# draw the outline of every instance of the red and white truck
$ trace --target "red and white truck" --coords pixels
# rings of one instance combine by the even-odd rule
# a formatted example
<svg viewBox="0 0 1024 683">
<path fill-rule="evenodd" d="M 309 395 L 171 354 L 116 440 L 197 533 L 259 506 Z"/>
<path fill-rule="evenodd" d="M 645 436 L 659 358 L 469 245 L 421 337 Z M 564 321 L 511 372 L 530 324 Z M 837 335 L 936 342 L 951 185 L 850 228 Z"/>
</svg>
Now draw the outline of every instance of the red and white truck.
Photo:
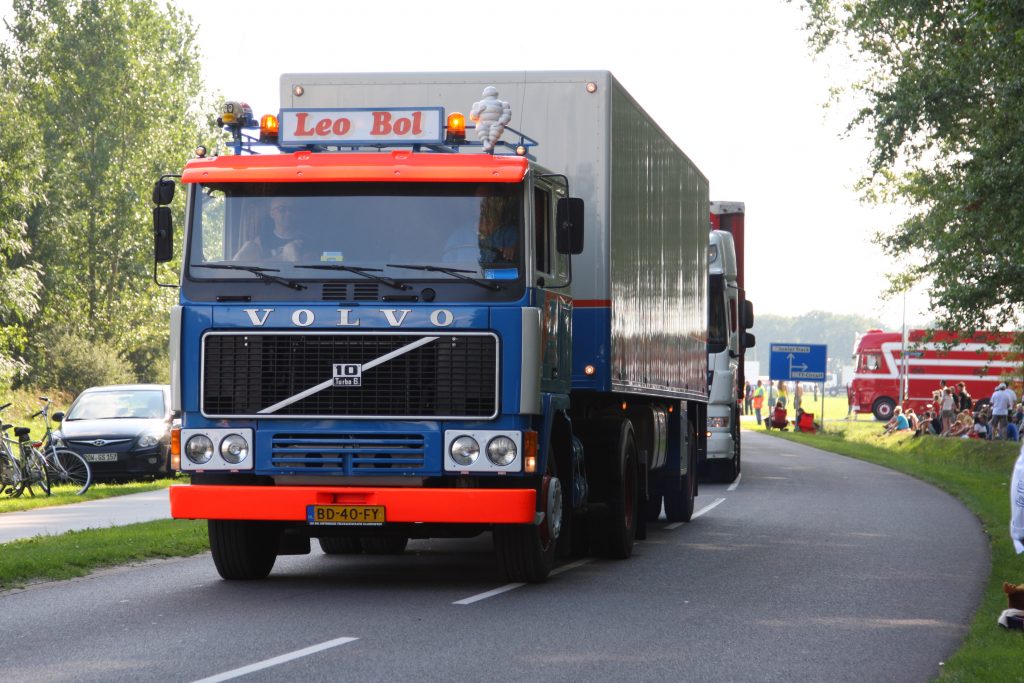
<svg viewBox="0 0 1024 683">
<path fill-rule="evenodd" d="M 1020 395 L 1019 377 L 1010 376 L 1021 369 L 1020 355 L 1013 350 L 1013 334 L 1004 332 L 991 334 L 979 333 L 964 340 L 949 332 L 918 329 L 908 331 L 905 348 L 901 332 L 887 332 L 876 329 L 857 335 L 854 345 L 855 373 L 848 389 L 848 398 L 853 412 L 872 413 L 878 420 L 889 421 L 900 398 L 900 383 L 904 381 L 903 406 L 919 413 L 932 405 L 935 391 L 944 384 L 952 389 L 961 381 L 975 402 L 987 400 L 1000 382 L 1007 382 Z"/>
</svg>

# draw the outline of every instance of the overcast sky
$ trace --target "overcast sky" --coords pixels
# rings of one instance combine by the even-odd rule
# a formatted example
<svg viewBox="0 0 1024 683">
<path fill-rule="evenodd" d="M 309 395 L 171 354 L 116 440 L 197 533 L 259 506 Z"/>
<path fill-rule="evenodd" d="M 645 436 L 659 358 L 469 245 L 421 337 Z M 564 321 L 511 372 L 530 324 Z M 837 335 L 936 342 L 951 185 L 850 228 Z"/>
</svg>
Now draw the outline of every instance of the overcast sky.
<svg viewBox="0 0 1024 683">
<path fill-rule="evenodd" d="M 399 0 L 365 3 L 327 1 L 218 3 L 207 0 L 170 0 L 187 11 L 198 25 L 208 87 L 229 99 L 247 101 L 257 115 L 278 111 L 278 76 L 284 72 L 608 69 L 710 179 L 711 199 L 744 201 L 747 213 L 747 290 L 757 312 L 796 315 L 812 310 L 880 316 L 892 329 L 901 323 L 902 300 L 881 301 L 885 273 L 896 268 L 870 240 L 875 231 L 888 229 L 896 222 L 891 210 L 862 206 L 852 188 L 864 166 L 868 145 L 864 137 L 840 139 L 851 108 L 823 109 L 831 86 L 844 84 L 850 75 L 842 63 L 814 62 L 808 55 L 800 7 L 778 0 L 684 0 L 599 3 L 574 0 L 522 0 L 510 3 L 446 3 Z M 907 298 L 907 323 L 919 324 L 928 319 L 923 292 Z M 10 0 L 0 0 L 5 17 L 10 13 Z"/>
</svg>

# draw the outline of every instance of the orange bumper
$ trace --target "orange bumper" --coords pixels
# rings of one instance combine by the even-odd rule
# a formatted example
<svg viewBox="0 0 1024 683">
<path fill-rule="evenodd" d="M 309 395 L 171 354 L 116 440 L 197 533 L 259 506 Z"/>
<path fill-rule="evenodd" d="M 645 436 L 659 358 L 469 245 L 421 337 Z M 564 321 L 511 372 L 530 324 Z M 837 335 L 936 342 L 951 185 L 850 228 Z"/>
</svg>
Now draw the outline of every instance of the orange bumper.
<svg viewBox="0 0 1024 683">
<path fill-rule="evenodd" d="M 353 487 L 261 486 L 181 485 L 170 487 L 171 517 L 178 519 L 306 521 L 308 505 L 384 505 L 388 522 L 429 523 L 533 523 L 535 516 L 535 491 L 531 489 L 424 489 Z"/>
</svg>

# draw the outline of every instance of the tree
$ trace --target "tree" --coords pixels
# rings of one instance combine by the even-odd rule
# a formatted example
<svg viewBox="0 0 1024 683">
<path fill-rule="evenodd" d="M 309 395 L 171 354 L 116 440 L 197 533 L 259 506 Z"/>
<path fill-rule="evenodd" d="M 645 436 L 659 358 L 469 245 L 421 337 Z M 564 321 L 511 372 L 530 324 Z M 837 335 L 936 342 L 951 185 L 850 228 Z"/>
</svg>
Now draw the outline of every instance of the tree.
<svg viewBox="0 0 1024 683">
<path fill-rule="evenodd" d="M 1018 324 L 1024 295 L 1024 260 L 1018 256 L 1024 225 L 1020 194 L 1024 179 L 1024 4 L 1014 0 L 858 0 L 854 1 L 806 0 L 812 47 L 821 54 L 834 47 L 847 50 L 867 69 L 864 78 L 850 86 L 866 102 L 852 121 L 849 129 L 865 129 L 874 141 L 863 186 L 868 200 L 896 199 L 912 207 L 912 215 L 891 234 L 879 234 L 875 239 L 889 255 L 905 258 L 906 271 L 894 279 L 894 290 L 914 281 L 930 282 L 930 295 L 939 326 L 953 330 L 995 329 Z"/>
<path fill-rule="evenodd" d="M 178 170 L 194 146 L 209 133 L 202 111 L 200 66 L 194 28 L 187 16 L 170 6 L 162 9 L 152 0 L 16 0 L 9 28 L 13 41 L 0 52 L 7 89 L 20 95 L 28 115 L 42 125 L 42 179 L 35 191 L 46 200 L 37 204 L 27 221 L 27 236 L 43 269 L 45 337 L 52 339 L 73 332 L 88 339 L 108 341 L 123 359 L 136 362 L 135 373 L 148 379 L 166 375 L 166 367 L 152 368 L 152 358 L 164 355 L 172 294 L 153 285 L 150 193 L 153 181 L 162 173 Z"/>
<path fill-rule="evenodd" d="M 41 283 L 38 263 L 32 262 L 25 218 L 31 211 L 36 201 L 32 188 L 40 181 L 41 167 L 35 155 L 38 144 L 38 130 L 31 119 L 24 114 L 21 100 L 14 93 L 0 91 L 0 111 L 4 111 L 4 125 L 0 126 L 0 387 L 7 387 L 28 368 L 21 355 L 27 341 L 26 324 L 38 310 Z"/>
</svg>

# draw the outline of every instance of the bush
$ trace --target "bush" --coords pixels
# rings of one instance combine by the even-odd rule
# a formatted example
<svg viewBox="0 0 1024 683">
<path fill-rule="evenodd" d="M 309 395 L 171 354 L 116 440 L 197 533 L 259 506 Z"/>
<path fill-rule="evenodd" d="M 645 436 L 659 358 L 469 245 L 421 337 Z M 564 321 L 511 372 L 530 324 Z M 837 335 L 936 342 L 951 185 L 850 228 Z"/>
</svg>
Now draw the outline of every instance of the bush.
<svg viewBox="0 0 1024 683">
<path fill-rule="evenodd" d="M 38 386 L 58 387 L 75 395 L 92 386 L 131 383 L 137 381 L 129 364 L 119 356 L 115 348 L 104 341 L 91 341 L 74 334 L 64 334 L 53 345 L 44 349 L 37 349 L 36 362 L 29 376 L 29 383 Z"/>
</svg>

